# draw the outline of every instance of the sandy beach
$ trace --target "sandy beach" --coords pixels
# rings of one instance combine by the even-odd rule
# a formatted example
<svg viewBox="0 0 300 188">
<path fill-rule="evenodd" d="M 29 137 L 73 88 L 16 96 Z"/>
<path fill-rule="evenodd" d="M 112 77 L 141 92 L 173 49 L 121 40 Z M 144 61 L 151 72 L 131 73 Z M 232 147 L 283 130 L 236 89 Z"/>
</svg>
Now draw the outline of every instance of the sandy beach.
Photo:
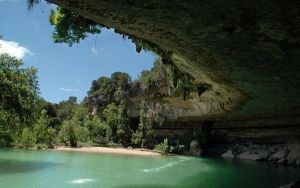
<svg viewBox="0 0 300 188">
<path fill-rule="evenodd" d="M 131 155 L 150 156 L 161 156 L 161 154 L 157 152 L 147 150 L 135 149 L 117 148 L 99 147 L 80 147 L 76 148 L 64 147 L 57 147 L 57 148 L 53 150 L 60 151 L 69 151 L 84 152 L 101 153 L 120 154 Z"/>
</svg>

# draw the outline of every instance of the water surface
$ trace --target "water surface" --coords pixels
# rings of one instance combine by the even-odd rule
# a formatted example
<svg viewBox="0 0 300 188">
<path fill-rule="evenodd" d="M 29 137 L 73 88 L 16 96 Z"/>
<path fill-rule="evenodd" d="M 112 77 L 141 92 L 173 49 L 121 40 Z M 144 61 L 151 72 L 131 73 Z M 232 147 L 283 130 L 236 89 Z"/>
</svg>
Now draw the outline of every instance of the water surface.
<svg viewBox="0 0 300 188">
<path fill-rule="evenodd" d="M 199 158 L 180 156 L 160 157 L 115 155 L 109 154 L 86 153 L 55 151 L 34 151 L 10 149 L 4 150 L 0 150 L 0 187 L 10 188 L 19 187 L 26 188 L 81 187 L 94 188 L 98 187 L 105 188 L 201 188 L 227 188 L 238 187 L 249 188 L 258 187 L 269 188 L 276 187 L 289 182 L 300 176 L 300 169 L 283 166 L 278 166 L 265 162 L 239 161 L 214 158 Z"/>
</svg>

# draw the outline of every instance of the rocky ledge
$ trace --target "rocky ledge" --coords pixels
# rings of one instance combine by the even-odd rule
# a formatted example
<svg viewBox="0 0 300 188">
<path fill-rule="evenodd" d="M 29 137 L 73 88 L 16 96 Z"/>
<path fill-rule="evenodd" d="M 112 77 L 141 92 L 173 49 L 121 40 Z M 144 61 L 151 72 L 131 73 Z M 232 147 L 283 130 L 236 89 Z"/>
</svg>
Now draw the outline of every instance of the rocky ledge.
<svg viewBox="0 0 300 188">
<path fill-rule="evenodd" d="M 245 159 L 249 160 L 260 161 L 269 161 L 274 163 L 277 164 L 289 165 L 300 166 L 300 144 L 290 144 L 268 145 L 264 145 L 244 144 L 240 144 L 229 147 L 226 152 L 221 155 L 222 157 L 229 158 Z"/>
<path fill-rule="evenodd" d="M 296 180 L 298 181 L 295 181 L 286 185 L 284 185 L 278 188 L 299 188 L 300 186 L 300 180 Z"/>
</svg>

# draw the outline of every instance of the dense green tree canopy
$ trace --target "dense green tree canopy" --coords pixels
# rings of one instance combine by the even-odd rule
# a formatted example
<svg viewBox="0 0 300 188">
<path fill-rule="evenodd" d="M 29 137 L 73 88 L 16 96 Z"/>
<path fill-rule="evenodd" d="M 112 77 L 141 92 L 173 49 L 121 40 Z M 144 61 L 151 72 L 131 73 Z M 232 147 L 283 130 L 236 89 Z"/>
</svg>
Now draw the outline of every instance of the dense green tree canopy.
<svg viewBox="0 0 300 188">
<path fill-rule="evenodd" d="M 0 101 L 1 121 L 8 125 L 17 125 L 14 123 L 27 124 L 32 123 L 37 109 L 38 91 L 38 83 L 36 74 L 37 70 L 31 67 L 27 68 L 23 68 L 23 62 L 13 57 L 6 55 L 0 55 Z"/>
</svg>

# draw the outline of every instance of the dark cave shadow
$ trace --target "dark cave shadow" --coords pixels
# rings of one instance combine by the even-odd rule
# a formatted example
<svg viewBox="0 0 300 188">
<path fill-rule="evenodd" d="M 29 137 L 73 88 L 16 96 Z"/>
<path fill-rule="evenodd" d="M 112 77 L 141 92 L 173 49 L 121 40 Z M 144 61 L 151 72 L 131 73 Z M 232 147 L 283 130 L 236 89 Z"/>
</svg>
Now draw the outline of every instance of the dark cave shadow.
<svg viewBox="0 0 300 188">
<path fill-rule="evenodd" d="M 57 163 L 41 161 L 27 161 L 15 160 L 3 159 L 5 160 L 0 160 L 0 174 L 22 173 L 27 172 L 34 171 L 38 171 L 47 168 L 52 168 L 62 164 Z"/>
</svg>

